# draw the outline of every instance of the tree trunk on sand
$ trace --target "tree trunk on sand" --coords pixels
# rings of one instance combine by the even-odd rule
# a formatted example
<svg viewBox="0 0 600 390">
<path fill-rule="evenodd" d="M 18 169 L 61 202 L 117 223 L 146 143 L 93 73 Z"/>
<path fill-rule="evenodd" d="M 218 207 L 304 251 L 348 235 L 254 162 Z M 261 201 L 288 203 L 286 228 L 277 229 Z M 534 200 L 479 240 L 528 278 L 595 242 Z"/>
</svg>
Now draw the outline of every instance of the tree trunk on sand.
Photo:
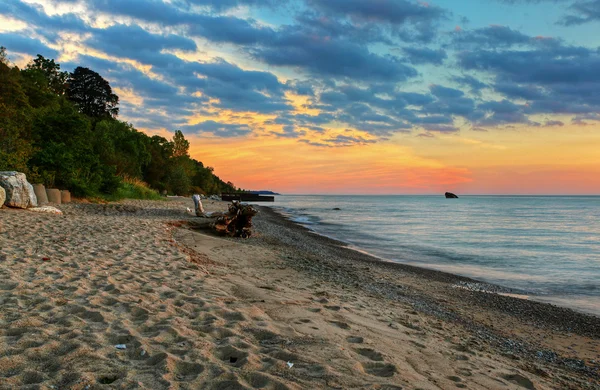
<svg viewBox="0 0 600 390">
<path fill-rule="evenodd" d="M 252 219 L 258 212 L 252 205 L 242 204 L 237 201 L 233 201 L 229 207 L 229 211 L 224 215 L 217 218 L 212 227 L 217 233 L 231 237 L 236 237 L 247 238 L 251 236 Z"/>
</svg>

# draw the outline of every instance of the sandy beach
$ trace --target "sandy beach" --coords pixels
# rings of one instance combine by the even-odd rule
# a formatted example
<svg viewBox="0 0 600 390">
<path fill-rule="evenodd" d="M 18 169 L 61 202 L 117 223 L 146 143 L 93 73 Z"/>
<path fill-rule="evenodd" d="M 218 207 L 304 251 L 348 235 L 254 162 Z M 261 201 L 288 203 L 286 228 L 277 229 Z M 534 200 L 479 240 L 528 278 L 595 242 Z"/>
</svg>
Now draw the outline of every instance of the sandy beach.
<svg viewBox="0 0 600 390">
<path fill-rule="evenodd" d="M 206 228 L 206 220 L 189 215 L 185 208 L 194 206 L 190 198 L 165 201 L 126 201 L 108 205 L 81 203 L 61 205 L 62 216 L 2 208 L 0 217 L 0 389 L 362 389 L 600 389 L 600 318 L 554 306 L 513 297 L 501 288 L 449 274 L 381 261 L 344 247 L 341 243 L 319 236 L 263 207 L 255 220 L 255 234 L 245 241 L 215 237 Z M 225 210 L 226 202 L 205 201 L 206 211 Z"/>
</svg>

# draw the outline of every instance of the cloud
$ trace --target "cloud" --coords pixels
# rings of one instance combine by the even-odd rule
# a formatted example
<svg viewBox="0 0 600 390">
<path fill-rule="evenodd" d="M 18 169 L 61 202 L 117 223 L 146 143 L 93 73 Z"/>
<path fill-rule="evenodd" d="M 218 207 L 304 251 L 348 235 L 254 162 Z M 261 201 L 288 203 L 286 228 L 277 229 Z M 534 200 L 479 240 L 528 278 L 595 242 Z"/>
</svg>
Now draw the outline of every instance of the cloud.
<svg viewBox="0 0 600 390">
<path fill-rule="evenodd" d="M 401 49 L 407 58 L 413 65 L 428 64 L 432 64 L 441 65 L 447 57 L 446 52 L 442 49 L 435 50 L 433 49 L 414 47 L 409 47 Z"/>
<path fill-rule="evenodd" d="M 32 54 L 30 55 L 40 54 L 49 58 L 56 58 L 58 55 L 58 51 L 49 47 L 44 43 L 37 39 L 25 37 L 19 34 L 13 33 L 0 33 L 0 45 L 6 47 L 9 52 L 15 52 L 23 54 Z"/>
<path fill-rule="evenodd" d="M 576 15 L 568 15 L 564 17 L 561 23 L 567 26 L 579 25 L 592 22 L 600 22 L 600 0 L 581 0 L 575 2 L 569 9 Z"/>
<path fill-rule="evenodd" d="M 414 2 L 403 0 L 387 0 L 367 2 L 360 0 L 308 0 L 309 4 L 323 11 L 334 14 L 343 14 L 363 20 L 372 21 L 384 22 L 396 25 L 398 24 L 413 23 L 423 20 L 431 21 L 441 18 L 445 13 L 441 8 L 421 2 Z"/>
<path fill-rule="evenodd" d="M 158 53 L 166 49 L 178 49 L 184 51 L 195 51 L 197 47 L 194 41 L 188 38 L 182 36 L 171 34 L 153 34 L 136 25 L 115 24 L 104 29 L 94 29 L 92 38 L 87 40 L 86 43 L 93 47 L 110 54 L 113 54 L 119 57 L 129 57 L 132 55 L 137 56 L 139 52 L 154 52 Z"/>
<path fill-rule="evenodd" d="M 600 51 L 582 47 L 566 45 L 558 39 L 533 38 L 528 48 L 516 49 L 491 50 L 482 48 L 463 51 L 457 54 L 459 66 L 464 70 L 485 72 L 496 79 L 494 90 L 511 99 L 523 99 L 530 102 L 524 109 L 525 114 L 578 114 L 598 111 L 600 107 L 600 73 L 596 70 L 600 68 Z"/>
<path fill-rule="evenodd" d="M 330 39 L 326 37 L 312 35 L 300 27 L 287 26 L 280 29 L 273 41 L 263 42 L 259 45 L 248 50 L 254 58 L 273 66 L 288 67 L 294 68 L 304 73 L 321 77 L 331 77 L 357 79 L 365 81 L 376 81 L 399 82 L 416 76 L 417 72 L 414 68 L 402 63 L 399 58 L 389 55 L 381 55 L 373 53 L 366 47 L 345 39 Z"/>
<path fill-rule="evenodd" d="M 58 37 L 57 31 L 67 31 L 84 32 L 88 30 L 89 26 L 75 14 L 71 13 L 67 13 L 60 15 L 54 15 L 50 16 L 45 13 L 43 8 L 39 5 L 25 3 L 19 0 L 3 0 L 0 4 L 0 15 L 10 16 L 25 22 L 42 36 L 54 43 Z"/>
<path fill-rule="evenodd" d="M 239 45 L 247 45 L 273 41 L 277 33 L 272 28 L 260 26 L 254 20 L 246 20 L 230 16 L 221 16 L 199 15 L 194 18 L 194 22 L 190 25 L 189 30 L 190 34 L 203 37 L 214 42 L 225 43 L 223 42 Z"/>
<path fill-rule="evenodd" d="M 188 6 L 193 5 L 205 7 L 211 10 L 218 12 L 226 11 L 231 9 L 240 7 L 245 6 L 251 6 L 274 7 L 280 3 L 276 0 L 177 0 L 176 3 L 182 5 Z"/>
<path fill-rule="evenodd" d="M 492 25 L 487 27 L 471 30 L 454 30 L 451 35 L 454 46 L 459 49 L 464 49 L 466 46 L 471 47 L 484 47 L 488 48 L 507 47 L 522 44 L 526 44 L 532 41 L 530 37 L 507 26 L 496 25 Z"/>
<path fill-rule="evenodd" d="M 476 95 L 480 94 L 482 89 L 489 88 L 488 84 L 482 82 L 474 77 L 470 75 L 464 75 L 460 76 L 455 76 L 450 79 L 461 86 L 466 86 L 470 88 L 472 93 Z"/>
<path fill-rule="evenodd" d="M 210 120 L 193 125 L 180 126 L 181 130 L 186 133 L 194 133 L 211 134 L 215 136 L 227 138 L 238 137 L 247 135 L 253 131 L 247 124 L 239 124 L 223 123 Z"/>
</svg>

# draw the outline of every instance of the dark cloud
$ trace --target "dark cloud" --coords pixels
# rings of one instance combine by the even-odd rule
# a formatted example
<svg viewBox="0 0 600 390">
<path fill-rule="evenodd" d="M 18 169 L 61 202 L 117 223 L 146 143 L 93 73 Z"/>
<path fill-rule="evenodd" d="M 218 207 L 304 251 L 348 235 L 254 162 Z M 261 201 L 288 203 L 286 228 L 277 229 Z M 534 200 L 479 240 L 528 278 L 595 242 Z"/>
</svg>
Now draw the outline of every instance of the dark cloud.
<svg viewBox="0 0 600 390">
<path fill-rule="evenodd" d="M 560 22 L 567 26 L 578 25 L 591 22 L 600 22 L 600 0 L 581 0 L 575 2 L 569 9 L 576 15 L 568 15 Z"/>
<path fill-rule="evenodd" d="M 279 138 L 298 138 L 302 136 L 306 135 L 306 131 L 300 130 L 295 126 L 293 125 L 287 125 L 283 126 L 283 132 L 271 132 L 271 134 Z"/>
<path fill-rule="evenodd" d="M 478 96 L 484 88 L 490 87 L 486 83 L 482 82 L 474 77 L 470 75 L 463 75 L 461 76 L 456 76 L 451 78 L 451 80 L 460 85 L 469 87 L 472 93 Z"/>
<path fill-rule="evenodd" d="M 14 33 L 0 33 L 0 46 L 6 47 L 9 53 L 14 52 L 25 54 L 32 54 L 30 55 L 40 54 L 49 58 L 55 58 L 58 56 L 58 52 L 45 44 L 39 40 L 22 36 L 22 35 Z"/>
<path fill-rule="evenodd" d="M 9 16 L 27 23 L 42 36 L 53 42 L 58 38 L 58 31 L 67 31 L 84 32 L 90 29 L 77 15 L 70 13 L 50 16 L 46 14 L 41 6 L 33 4 L 28 4 L 18 0 L 3 0 L 0 4 L 0 15 L 4 15 Z"/>
<path fill-rule="evenodd" d="M 409 47 L 401 49 L 409 61 L 410 62 L 415 65 L 426 64 L 432 64 L 441 65 L 447 57 L 445 50 L 441 49 L 436 50 L 432 49 L 416 47 Z"/>
<path fill-rule="evenodd" d="M 274 30 L 268 27 L 262 27 L 252 20 L 246 20 L 235 17 L 225 16 L 198 15 L 194 17 L 194 21 L 189 27 L 190 34 L 203 37 L 211 41 L 221 43 L 230 43 L 238 45 L 249 45 L 270 42 L 275 39 L 276 33 Z"/>
<path fill-rule="evenodd" d="M 324 139 L 324 141 L 330 144 L 337 146 L 347 146 L 364 145 L 378 142 L 373 139 L 366 139 L 362 137 L 357 136 L 338 135 L 332 138 Z"/>
<path fill-rule="evenodd" d="M 458 132 L 459 128 L 449 125 L 427 124 L 422 126 L 425 130 L 429 132 L 450 133 Z"/>
<path fill-rule="evenodd" d="M 398 25 L 409 23 L 416 23 L 422 21 L 433 21 L 439 19 L 444 15 L 445 11 L 438 7 L 432 5 L 414 1 L 398 0 L 367 1 L 359 0 L 307 0 L 310 5 L 326 12 L 336 15 L 342 14 L 367 21 L 375 21 L 388 23 Z"/>
<path fill-rule="evenodd" d="M 280 4 L 280 2 L 276 0 L 176 0 L 177 4 L 190 7 L 192 5 L 204 7 L 214 11 L 220 12 L 228 10 L 242 6 L 253 6 L 272 7 Z"/>
<path fill-rule="evenodd" d="M 464 92 L 460 90 L 452 88 L 450 88 L 438 85 L 434 85 L 430 87 L 430 89 L 433 95 L 441 99 L 458 98 L 460 98 L 464 96 Z"/>
<path fill-rule="evenodd" d="M 484 47 L 488 48 L 507 47 L 522 44 L 527 44 L 531 42 L 531 37 L 505 26 L 495 25 L 472 30 L 454 30 L 451 35 L 454 46 L 459 49 L 464 49 L 468 47 Z"/>
<path fill-rule="evenodd" d="M 194 133 L 211 134 L 215 136 L 228 138 L 244 136 L 249 134 L 253 131 L 247 124 L 233 124 L 217 122 L 212 120 L 208 120 L 194 125 L 190 125 L 180 126 L 181 130 L 186 133 Z"/>
<path fill-rule="evenodd" d="M 139 51 L 159 52 L 166 49 L 179 49 L 185 51 L 195 51 L 197 47 L 194 41 L 188 38 L 182 36 L 171 34 L 162 35 L 150 33 L 137 25 L 130 25 L 116 24 L 104 29 L 93 29 L 93 38 L 85 41 L 92 46 L 109 53 L 124 57 L 126 57 Z"/>
<path fill-rule="evenodd" d="M 491 50 L 484 48 L 478 48 L 462 51 L 457 54 L 459 65 L 466 71 L 476 71 L 485 72 L 495 79 L 494 90 L 510 99 L 522 99 L 528 101 L 528 105 L 522 109 L 523 115 L 540 114 L 583 114 L 600 110 L 600 73 L 596 70 L 600 68 L 600 52 L 583 47 L 568 45 L 557 38 L 530 38 L 529 43 L 518 50 L 508 48 Z M 525 123 L 530 123 L 527 118 L 519 117 L 515 115 L 504 122 L 521 120 Z"/>
<path fill-rule="evenodd" d="M 498 92 L 502 94 L 507 97 L 515 99 L 536 100 L 543 99 L 545 96 L 544 90 L 538 86 L 532 85 L 521 85 L 513 83 L 507 82 L 499 82 L 494 85 L 494 89 Z"/>
<path fill-rule="evenodd" d="M 300 27 L 296 26 L 286 26 L 281 28 L 273 41 L 265 42 L 248 50 L 253 57 L 270 65 L 291 67 L 309 74 L 313 74 L 322 77 L 332 77 L 358 79 L 365 81 L 378 81 L 397 82 L 406 80 L 417 75 L 417 71 L 413 68 L 402 63 L 397 57 L 389 56 L 384 56 L 370 52 L 367 47 L 345 39 L 330 39 L 326 37 L 312 35 Z"/>
</svg>

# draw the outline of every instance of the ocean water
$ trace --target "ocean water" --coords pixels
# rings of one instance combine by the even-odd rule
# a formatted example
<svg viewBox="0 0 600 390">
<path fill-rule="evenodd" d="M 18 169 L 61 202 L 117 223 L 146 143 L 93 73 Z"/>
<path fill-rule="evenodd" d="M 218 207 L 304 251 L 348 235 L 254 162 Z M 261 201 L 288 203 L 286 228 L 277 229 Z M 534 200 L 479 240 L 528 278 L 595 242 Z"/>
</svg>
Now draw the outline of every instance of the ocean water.
<svg viewBox="0 0 600 390">
<path fill-rule="evenodd" d="M 386 260 L 436 269 L 515 289 L 532 299 L 551 303 L 600 316 L 600 197 L 554 196 L 462 196 L 458 199 L 446 199 L 442 196 L 277 196 L 273 208 L 318 233 L 343 241 L 355 248 Z"/>
</svg>

